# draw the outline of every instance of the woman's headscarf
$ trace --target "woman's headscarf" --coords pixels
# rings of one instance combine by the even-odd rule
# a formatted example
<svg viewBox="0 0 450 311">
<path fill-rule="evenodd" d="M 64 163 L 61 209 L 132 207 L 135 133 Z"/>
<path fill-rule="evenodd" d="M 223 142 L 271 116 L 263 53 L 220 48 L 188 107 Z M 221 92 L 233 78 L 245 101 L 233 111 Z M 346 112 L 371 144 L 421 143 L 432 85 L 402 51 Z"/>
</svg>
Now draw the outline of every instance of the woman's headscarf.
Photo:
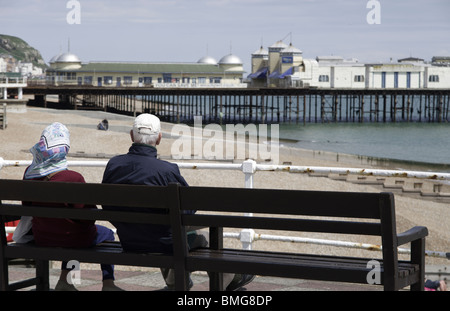
<svg viewBox="0 0 450 311">
<path fill-rule="evenodd" d="M 25 172 L 24 179 L 31 179 L 44 177 L 52 173 L 58 172 L 67 169 L 67 163 L 66 156 L 70 148 L 70 133 L 66 126 L 60 123 L 56 122 L 45 128 L 38 143 L 31 148 L 30 151 L 33 155 L 33 159 L 32 163 Z"/>
</svg>

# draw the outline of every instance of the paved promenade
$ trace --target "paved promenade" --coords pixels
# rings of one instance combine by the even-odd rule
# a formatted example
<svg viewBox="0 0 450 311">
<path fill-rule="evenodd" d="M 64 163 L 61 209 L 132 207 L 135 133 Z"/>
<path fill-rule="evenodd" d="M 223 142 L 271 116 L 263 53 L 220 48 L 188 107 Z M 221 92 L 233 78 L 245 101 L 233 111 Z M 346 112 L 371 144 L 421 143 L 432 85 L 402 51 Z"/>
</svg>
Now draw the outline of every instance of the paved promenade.
<svg viewBox="0 0 450 311">
<path fill-rule="evenodd" d="M 378 291 L 382 290 L 382 286 L 372 286 L 361 284 L 357 284 L 315 281 L 294 279 L 287 279 L 257 276 L 252 283 L 246 286 L 245 291 L 340 291 Z M 149 269 L 146 271 L 115 271 L 116 281 L 116 285 L 127 291 L 157 291 L 163 289 L 165 285 L 160 273 L 158 269 Z M 100 270 L 81 270 L 80 274 L 81 284 L 75 286 L 81 291 L 101 291 L 102 286 Z M 12 266 L 10 269 L 10 282 L 18 281 L 24 279 L 33 277 L 34 273 L 34 268 L 27 268 L 23 266 Z M 191 274 L 194 284 L 192 291 L 208 291 L 208 284 L 209 280 L 206 273 L 199 272 Z M 59 269 L 50 269 L 50 286 L 52 290 L 55 286 L 60 274 Z M 28 288 L 27 290 L 32 290 L 32 288 Z"/>
</svg>

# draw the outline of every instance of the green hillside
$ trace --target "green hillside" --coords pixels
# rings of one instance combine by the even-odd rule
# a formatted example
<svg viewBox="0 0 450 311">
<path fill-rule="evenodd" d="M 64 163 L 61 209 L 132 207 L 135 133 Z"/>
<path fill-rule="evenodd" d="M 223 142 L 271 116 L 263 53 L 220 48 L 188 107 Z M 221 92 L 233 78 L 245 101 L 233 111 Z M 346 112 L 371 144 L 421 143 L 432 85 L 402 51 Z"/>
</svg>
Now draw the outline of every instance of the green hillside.
<svg viewBox="0 0 450 311">
<path fill-rule="evenodd" d="M 41 55 L 39 51 L 29 45 L 23 40 L 17 37 L 0 34 L 0 55 L 2 54 L 11 55 L 16 59 L 22 62 L 33 63 L 34 66 L 39 67 L 44 69 L 48 67 L 47 66 Z"/>
</svg>

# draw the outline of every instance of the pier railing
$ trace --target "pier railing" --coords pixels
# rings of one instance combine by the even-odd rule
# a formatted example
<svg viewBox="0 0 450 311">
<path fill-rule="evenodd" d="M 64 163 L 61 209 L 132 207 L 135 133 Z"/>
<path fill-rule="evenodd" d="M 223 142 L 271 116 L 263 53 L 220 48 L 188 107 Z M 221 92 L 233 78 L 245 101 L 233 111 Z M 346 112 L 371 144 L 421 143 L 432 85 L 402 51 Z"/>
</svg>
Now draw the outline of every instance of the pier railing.
<svg viewBox="0 0 450 311">
<path fill-rule="evenodd" d="M 244 175 L 244 188 L 253 188 L 255 175 L 257 171 L 276 171 L 297 173 L 338 174 L 354 174 L 364 176 L 403 177 L 409 177 L 445 181 L 450 181 L 450 173 L 412 171 L 351 168 L 333 167 L 294 166 L 286 165 L 275 165 L 259 164 L 252 160 L 247 160 L 240 164 L 226 163 L 176 163 L 180 169 L 192 169 L 197 170 L 201 169 L 218 170 L 236 170 L 241 171 Z M 228 232 L 223 233 L 225 238 L 235 238 L 241 241 L 243 249 L 252 249 L 252 243 L 257 240 L 267 240 L 284 242 L 314 244 L 350 248 L 355 248 L 373 251 L 380 251 L 381 247 L 377 245 L 362 243 L 344 241 L 285 236 L 258 234 L 252 229 L 245 229 L 238 233 Z M 108 161 L 68 161 L 69 167 L 105 167 Z M 1 169 L 5 167 L 25 167 L 30 165 L 32 161 L 27 161 L 5 160 L 0 157 L 0 179 L 1 177 Z M 430 257 L 446 258 L 450 260 L 450 252 L 430 251 L 426 250 L 426 255 Z M 411 250 L 403 248 L 398 248 L 400 254 L 409 254 Z M 10 233 L 15 230 L 11 226 L 5 229 Z M 249 214 L 247 216 L 251 217 L 253 215 Z"/>
</svg>

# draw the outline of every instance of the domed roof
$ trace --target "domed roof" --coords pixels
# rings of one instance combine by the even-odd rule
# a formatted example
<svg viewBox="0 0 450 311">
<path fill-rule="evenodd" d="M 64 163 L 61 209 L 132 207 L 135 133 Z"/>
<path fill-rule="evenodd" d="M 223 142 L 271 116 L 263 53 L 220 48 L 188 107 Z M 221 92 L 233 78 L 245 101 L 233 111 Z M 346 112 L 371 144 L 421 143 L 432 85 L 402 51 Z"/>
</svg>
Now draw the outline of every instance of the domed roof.
<svg viewBox="0 0 450 311">
<path fill-rule="evenodd" d="M 210 64 L 217 65 L 217 60 L 212 57 L 208 56 L 206 56 L 202 57 L 200 60 L 199 59 L 197 63 L 206 64 Z"/>
<path fill-rule="evenodd" d="M 68 53 L 61 54 L 56 60 L 55 62 L 69 62 L 67 63 L 81 62 L 79 58 L 75 55 L 71 53 L 68 52 Z"/>
<path fill-rule="evenodd" d="M 232 64 L 235 65 L 241 65 L 242 63 L 241 59 L 238 57 L 232 54 L 229 54 L 220 59 L 219 64 L 223 64 L 228 65 Z"/>
<path fill-rule="evenodd" d="M 61 55 L 62 54 L 58 54 L 54 56 L 53 56 L 49 62 L 50 63 L 55 63 L 57 60 Z"/>
</svg>

